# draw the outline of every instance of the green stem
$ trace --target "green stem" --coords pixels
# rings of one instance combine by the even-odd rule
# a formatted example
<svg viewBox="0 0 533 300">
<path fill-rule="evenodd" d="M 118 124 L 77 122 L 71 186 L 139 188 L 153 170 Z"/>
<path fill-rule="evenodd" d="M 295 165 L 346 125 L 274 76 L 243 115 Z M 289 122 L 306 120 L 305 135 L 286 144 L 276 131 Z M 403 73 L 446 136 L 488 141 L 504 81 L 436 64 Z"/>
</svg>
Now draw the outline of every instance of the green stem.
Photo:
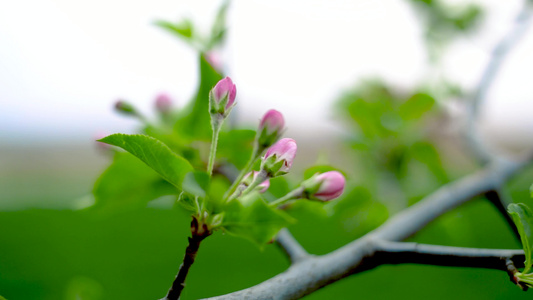
<svg viewBox="0 0 533 300">
<path fill-rule="evenodd" d="M 277 207 L 286 203 L 292 200 L 297 199 L 301 197 L 304 190 L 304 188 L 303 187 L 299 187 L 294 190 L 288 193 L 284 196 L 268 204 L 272 207 Z"/>
<path fill-rule="evenodd" d="M 266 171 L 262 170 L 261 170 L 257 176 L 252 182 L 241 194 L 242 195 L 244 195 L 251 191 L 260 184 L 268 178 L 268 175 Z"/>
<path fill-rule="evenodd" d="M 257 145 L 256 147 L 255 145 L 251 156 L 249 160 L 245 166 L 241 171 L 236 179 L 235 179 L 230 187 L 224 196 L 224 199 L 227 199 L 232 198 L 233 194 L 236 190 L 239 184 L 247 173 L 252 169 L 254 163 L 260 155 Z"/>
<path fill-rule="evenodd" d="M 216 154 L 218 139 L 219 133 L 222 126 L 223 118 L 219 117 L 217 116 L 219 115 L 212 115 L 212 130 L 213 132 L 211 145 L 210 150 L 208 166 L 207 170 L 210 177 L 211 176 L 213 171 Z"/>
</svg>

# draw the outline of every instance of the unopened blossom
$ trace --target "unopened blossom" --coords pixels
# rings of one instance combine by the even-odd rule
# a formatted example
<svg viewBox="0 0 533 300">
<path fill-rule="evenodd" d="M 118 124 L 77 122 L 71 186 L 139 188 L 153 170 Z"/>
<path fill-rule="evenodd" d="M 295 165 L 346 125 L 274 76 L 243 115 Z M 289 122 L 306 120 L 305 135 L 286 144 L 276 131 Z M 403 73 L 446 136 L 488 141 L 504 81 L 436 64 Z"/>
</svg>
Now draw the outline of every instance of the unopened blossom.
<svg viewBox="0 0 533 300">
<path fill-rule="evenodd" d="M 220 80 L 210 92 L 210 113 L 223 115 L 224 117 L 228 115 L 230 111 L 235 104 L 236 92 L 236 86 L 229 77 L 225 77 L 224 79 Z"/>
<path fill-rule="evenodd" d="M 332 200 L 339 197 L 343 193 L 345 186 L 345 178 L 340 172 L 336 171 L 331 171 L 320 174 L 318 174 L 310 179 L 315 183 L 315 186 L 311 189 L 312 191 L 309 196 L 314 199 L 323 201 L 327 201 Z"/>
<path fill-rule="evenodd" d="M 282 114 L 278 110 L 271 109 L 264 115 L 260 122 L 258 130 L 257 142 L 259 147 L 263 149 L 272 145 L 278 140 L 281 135 L 284 128 L 285 122 Z"/>
<path fill-rule="evenodd" d="M 286 174 L 290 169 L 296 154 L 297 148 L 296 142 L 292 139 L 288 138 L 285 138 L 280 140 L 268 149 L 263 158 L 262 161 L 261 169 L 267 172 L 271 178 L 273 177 Z"/>
<path fill-rule="evenodd" d="M 156 97 L 155 102 L 155 107 L 158 112 L 163 113 L 167 113 L 171 110 L 173 103 L 173 102 L 171 98 L 168 94 L 162 93 Z"/>
</svg>

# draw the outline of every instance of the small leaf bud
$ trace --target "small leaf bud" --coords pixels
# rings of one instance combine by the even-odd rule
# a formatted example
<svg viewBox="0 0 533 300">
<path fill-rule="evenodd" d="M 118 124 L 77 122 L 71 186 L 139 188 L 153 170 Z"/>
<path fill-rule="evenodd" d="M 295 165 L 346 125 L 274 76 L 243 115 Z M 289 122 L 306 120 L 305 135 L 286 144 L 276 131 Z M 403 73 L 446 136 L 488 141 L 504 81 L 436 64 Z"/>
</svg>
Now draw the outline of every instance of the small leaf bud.
<svg viewBox="0 0 533 300">
<path fill-rule="evenodd" d="M 127 115 L 135 115 L 136 117 L 137 113 L 135 107 L 131 104 L 123 100 L 117 100 L 114 106 L 117 112 Z"/>
</svg>

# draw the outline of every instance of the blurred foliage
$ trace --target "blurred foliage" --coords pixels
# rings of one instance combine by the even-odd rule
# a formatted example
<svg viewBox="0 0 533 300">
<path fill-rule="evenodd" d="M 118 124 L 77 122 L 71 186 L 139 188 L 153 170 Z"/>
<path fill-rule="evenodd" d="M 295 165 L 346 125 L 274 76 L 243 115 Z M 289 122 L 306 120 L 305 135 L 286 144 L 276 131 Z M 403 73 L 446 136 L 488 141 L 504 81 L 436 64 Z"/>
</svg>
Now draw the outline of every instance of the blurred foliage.
<svg viewBox="0 0 533 300">
<path fill-rule="evenodd" d="M 462 34 L 473 32 L 479 24 L 483 16 L 483 11 L 481 7 L 472 3 L 466 4 L 462 3 L 458 3 L 451 5 L 442 0 L 407 0 L 415 7 L 422 17 L 423 27 L 425 31 L 425 38 L 428 49 L 429 56 L 432 61 L 438 60 L 447 44 Z"/>
<path fill-rule="evenodd" d="M 162 179 L 170 165 L 161 165 L 140 151 L 137 156 L 153 162 L 159 174 L 129 153 L 115 152 L 108 168 L 100 175 L 93 188 L 95 206 L 82 210 L 31 210 L 0 213 L 0 294 L 9 299 L 71 299 L 94 300 L 117 299 L 156 299 L 164 295 L 176 273 L 190 232 L 188 211 L 195 209 L 194 196 L 208 196 L 211 211 L 220 211 L 221 197 L 230 185 L 228 170 L 242 168 L 251 153 L 255 131 L 228 128 L 220 135 L 219 152 L 220 160 L 211 179 L 201 170 L 205 170 L 211 133 L 207 103 L 209 91 L 224 75 L 207 59 L 208 53 L 222 44 L 226 33 L 225 16 L 228 5 L 227 0 L 222 6 L 208 36 L 201 35 L 190 19 L 177 22 L 157 21 L 158 25 L 198 50 L 199 84 L 189 106 L 172 112 L 157 124 L 145 122 L 141 133 L 159 140 L 171 151 L 191 163 L 172 184 Z M 446 155 L 437 142 L 440 111 L 436 99 L 441 96 L 433 90 L 419 89 L 402 91 L 379 80 L 370 80 L 358 84 L 344 93 L 338 103 L 336 112 L 348 127 L 349 159 L 354 158 L 355 165 L 344 165 L 349 181 L 343 198 L 323 206 L 316 202 L 297 202 L 290 205 L 289 217 L 265 208 L 265 203 L 285 195 L 295 184 L 283 177 L 273 178 L 263 201 L 233 204 L 226 219 L 228 232 L 238 234 L 263 245 L 268 241 L 253 238 L 272 235 L 273 229 L 287 225 L 310 254 L 326 254 L 379 226 L 391 215 L 412 204 L 452 179 L 454 165 L 443 164 Z M 340 281 L 310 295 L 305 299 L 351 299 L 355 297 L 378 299 L 443 299 L 458 298 L 479 299 L 527 299 L 531 298 L 509 283 L 506 274 L 500 271 L 430 266 L 402 265 L 384 266 Z M 227 293 L 252 286 L 281 272 L 288 267 L 285 256 L 274 245 L 268 244 L 262 250 L 247 241 L 219 232 L 204 242 L 181 299 L 195 299 Z M 412 241 L 445 245 L 494 248 L 518 248 L 519 244 L 497 211 L 486 201 L 474 201 L 447 214 L 420 232 Z M 441 1 L 409 0 L 422 15 L 430 57 L 436 59 L 446 44 L 459 35 L 474 30 L 483 13 L 478 6 L 468 5 L 448 6 Z M 530 202 L 527 187 L 533 174 L 531 167 L 526 173 L 510 182 L 506 188 L 515 202 Z M 329 171 L 333 167 L 318 165 L 307 168 L 303 177 L 308 178 L 317 172 Z M 257 228 L 252 224 L 265 214 L 274 227 Z M 64 189 L 59 182 L 55 188 L 59 191 Z M 43 197 L 40 201 L 54 201 Z M 186 193 L 180 195 L 181 186 Z"/>
<path fill-rule="evenodd" d="M 367 218 L 375 224 L 369 228 L 371 229 L 386 219 L 388 209 L 394 212 L 407 206 L 449 180 L 447 173 L 442 163 L 441 154 L 431 136 L 437 132 L 431 127 L 439 116 L 433 95 L 425 91 L 400 92 L 378 80 L 367 81 L 344 93 L 338 103 L 337 112 L 350 130 L 347 138 L 353 155 L 356 159 L 355 174 L 361 174 L 352 190 L 345 193 L 353 197 L 343 197 L 344 201 L 354 201 L 349 198 L 358 199 L 358 205 L 366 205 L 366 211 L 371 215 Z M 344 218 L 351 218 L 344 207 Z M 343 207 L 347 204 L 339 203 L 331 206 Z"/>
</svg>

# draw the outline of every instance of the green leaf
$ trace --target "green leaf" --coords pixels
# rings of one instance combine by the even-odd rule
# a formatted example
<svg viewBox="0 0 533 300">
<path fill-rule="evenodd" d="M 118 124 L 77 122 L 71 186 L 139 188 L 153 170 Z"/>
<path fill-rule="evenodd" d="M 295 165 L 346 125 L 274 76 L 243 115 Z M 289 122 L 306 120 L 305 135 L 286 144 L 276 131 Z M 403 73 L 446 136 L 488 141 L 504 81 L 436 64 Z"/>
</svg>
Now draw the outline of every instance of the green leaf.
<svg viewBox="0 0 533 300">
<path fill-rule="evenodd" d="M 209 184 L 210 180 L 210 175 L 205 172 L 197 171 L 193 171 L 195 172 L 190 172 L 186 174 L 184 179 L 182 185 L 184 191 L 193 195 L 201 197 L 205 197 L 208 189 Z"/>
<path fill-rule="evenodd" d="M 139 207 L 144 206 L 147 202 L 155 199 L 161 196 L 174 194 L 178 193 L 177 189 L 172 185 L 161 178 L 157 173 L 131 154 L 122 152 L 116 154 L 113 162 L 101 175 L 97 180 L 93 189 L 93 194 L 95 198 L 95 205 L 97 208 L 114 209 L 122 209 L 128 207 Z"/>
<path fill-rule="evenodd" d="M 102 299 L 103 291 L 102 285 L 98 282 L 90 278 L 86 277 L 79 276 L 70 280 L 66 288 L 65 300 L 97 300 Z M 2 299 L 0 296 L 0 300 Z"/>
<path fill-rule="evenodd" d="M 410 153 L 412 157 L 425 164 L 429 169 L 442 184 L 448 181 L 448 177 L 445 169 L 442 164 L 439 153 L 435 147 L 431 143 L 427 142 L 416 142 L 411 146 Z"/>
<path fill-rule="evenodd" d="M 281 228 L 285 227 L 294 222 L 292 218 L 284 212 L 271 207 L 267 204 L 258 196 L 243 204 L 243 203 L 236 199 L 227 204 L 223 221 L 222 226 L 227 232 L 250 240 L 261 247 L 272 240 Z"/>
<path fill-rule="evenodd" d="M 99 140 L 99 141 L 120 147 L 137 157 L 162 176 L 166 180 L 181 190 L 181 185 L 186 174 L 194 169 L 188 161 L 174 153 L 171 149 L 160 141 L 154 138 L 143 135 L 114 134 Z"/>
<path fill-rule="evenodd" d="M 267 199 L 273 201 L 284 196 L 285 195 L 290 191 L 289 185 L 285 176 L 278 176 L 273 178 L 269 179 L 270 183 L 270 185 L 267 191 L 267 193 L 272 195 L 272 199 Z"/>
<path fill-rule="evenodd" d="M 527 205 L 521 203 L 516 204 L 510 204 L 508 207 L 508 211 L 512 218 L 518 230 L 526 257 L 525 266 L 523 273 L 527 273 L 531 269 L 533 262 L 532 252 L 533 250 L 533 214 Z"/>
<path fill-rule="evenodd" d="M 188 19 L 185 19 L 180 22 L 176 24 L 166 21 L 161 20 L 155 22 L 155 25 L 160 27 L 172 33 L 188 42 L 192 39 L 193 33 L 193 26 L 192 22 Z"/>
<path fill-rule="evenodd" d="M 1 296 L 0 295 L 0 300 L 7 300 L 7 299 Z"/>
<path fill-rule="evenodd" d="M 226 177 L 222 176 L 213 176 L 209 185 L 208 191 L 208 195 L 206 203 L 207 205 L 207 210 L 214 213 L 219 213 L 223 211 L 223 197 L 226 192 L 230 186 L 230 182 Z"/>
<path fill-rule="evenodd" d="M 197 201 L 196 196 L 188 194 L 189 193 L 183 192 L 179 195 L 179 196 L 177 200 L 177 204 L 182 208 L 187 211 L 193 213 L 198 213 L 199 211 L 199 206 Z"/>
<path fill-rule="evenodd" d="M 228 132 L 221 132 L 219 136 L 217 156 L 219 158 L 225 158 L 231 163 L 235 165 L 238 169 L 242 169 L 246 164 L 250 158 L 253 147 L 253 143 L 255 136 L 255 131 L 251 130 L 232 130 Z"/>
<path fill-rule="evenodd" d="M 225 37 L 226 31 L 226 16 L 229 5 L 229 1 L 224 1 L 219 9 L 211 30 L 211 34 L 210 38 L 209 47 L 210 49 L 217 46 L 218 44 L 222 43 Z"/>
<path fill-rule="evenodd" d="M 431 110 L 435 102 L 434 98 L 428 94 L 422 93 L 415 94 L 400 106 L 399 111 L 400 116 L 405 120 L 416 120 L 423 116 L 422 115 Z"/>
<path fill-rule="evenodd" d="M 175 129 L 180 136 L 185 136 L 195 140 L 201 140 L 210 141 L 211 139 L 212 132 L 210 120 L 210 115 L 208 109 L 209 92 L 217 83 L 222 77 L 207 61 L 202 53 L 199 57 L 199 64 L 200 82 L 196 93 L 193 99 L 187 108 L 182 112 L 187 115 L 175 124 Z"/>
</svg>

